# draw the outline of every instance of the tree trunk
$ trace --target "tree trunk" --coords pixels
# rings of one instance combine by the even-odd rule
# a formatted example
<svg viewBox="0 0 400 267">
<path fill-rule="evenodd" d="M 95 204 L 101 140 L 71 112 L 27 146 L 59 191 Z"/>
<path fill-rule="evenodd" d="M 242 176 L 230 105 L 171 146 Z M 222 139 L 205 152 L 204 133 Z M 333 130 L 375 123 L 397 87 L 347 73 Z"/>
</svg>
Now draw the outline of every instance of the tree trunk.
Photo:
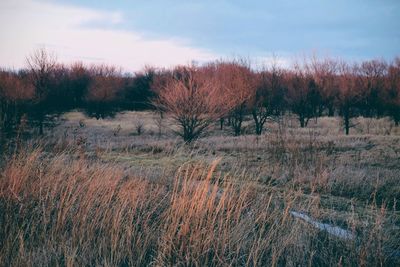
<svg viewBox="0 0 400 267">
<path fill-rule="evenodd" d="M 263 124 L 263 119 L 258 117 L 256 112 L 254 111 L 253 110 L 252 114 L 255 124 L 255 129 L 256 135 L 261 135 L 262 133 L 264 122 Z"/>
<path fill-rule="evenodd" d="M 347 109 L 344 113 L 344 118 L 345 130 L 345 134 L 348 135 L 349 135 L 350 121 L 350 115 L 348 110 Z"/>
<path fill-rule="evenodd" d="M 235 136 L 239 136 L 241 133 L 241 124 L 242 124 L 241 120 L 236 120 L 238 121 L 234 121 L 233 124 L 234 134 Z"/>
<path fill-rule="evenodd" d="M 234 135 L 237 136 L 239 136 L 241 134 L 242 126 L 241 128 L 243 118 L 241 117 L 243 116 L 240 115 L 232 117 L 231 124 L 234 131 Z"/>
<path fill-rule="evenodd" d="M 193 129 L 191 129 L 191 128 L 187 126 L 183 126 L 184 129 L 183 134 L 183 138 L 186 143 L 190 143 L 192 142 L 194 138 L 193 133 Z"/>
<path fill-rule="evenodd" d="M 262 124 L 256 124 L 256 135 L 261 135 L 262 133 L 262 129 L 264 128 L 260 125 Z"/>
<path fill-rule="evenodd" d="M 329 105 L 328 108 L 328 117 L 333 117 L 334 115 L 334 110 L 333 106 Z"/>
<path fill-rule="evenodd" d="M 228 118 L 227 125 L 230 126 L 232 125 L 232 116 L 229 116 Z"/>
<path fill-rule="evenodd" d="M 305 118 L 302 116 L 300 116 L 299 119 L 300 123 L 300 127 L 303 128 L 305 127 Z"/>
</svg>

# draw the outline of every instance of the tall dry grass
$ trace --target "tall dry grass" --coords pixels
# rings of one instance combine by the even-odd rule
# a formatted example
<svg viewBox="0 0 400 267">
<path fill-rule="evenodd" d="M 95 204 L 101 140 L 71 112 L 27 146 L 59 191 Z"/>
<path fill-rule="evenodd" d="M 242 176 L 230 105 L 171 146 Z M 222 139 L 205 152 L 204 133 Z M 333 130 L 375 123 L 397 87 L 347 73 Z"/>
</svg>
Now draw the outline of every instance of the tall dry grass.
<svg viewBox="0 0 400 267">
<path fill-rule="evenodd" d="M 11 157 L 0 173 L 0 262 L 2 266 L 239 266 L 278 266 L 389 265 L 397 262 L 387 251 L 392 238 L 383 226 L 389 219 L 385 207 L 370 206 L 367 218 L 359 218 L 354 215 L 347 222 L 347 228 L 357 235 L 357 240 L 343 240 L 314 228 L 310 225 L 292 217 L 290 211 L 303 211 L 317 218 L 322 212 L 318 196 L 307 197 L 300 188 L 290 187 L 283 191 L 271 186 L 263 186 L 252 180 L 238 179 L 220 171 L 217 160 L 210 164 L 183 164 L 174 177 L 167 177 L 161 182 L 133 175 L 121 165 L 83 157 L 81 153 L 69 150 L 54 154 L 39 149 L 27 150 Z"/>
</svg>

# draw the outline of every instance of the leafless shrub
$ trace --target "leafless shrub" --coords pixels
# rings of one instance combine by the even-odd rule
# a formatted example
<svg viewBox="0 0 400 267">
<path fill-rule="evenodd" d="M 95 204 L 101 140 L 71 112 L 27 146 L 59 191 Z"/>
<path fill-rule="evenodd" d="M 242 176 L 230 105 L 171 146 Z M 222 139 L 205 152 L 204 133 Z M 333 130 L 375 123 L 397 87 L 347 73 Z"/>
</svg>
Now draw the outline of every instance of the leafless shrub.
<svg viewBox="0 0 400 267">
<path fill-rule="evenodd" d="M 201 136 L 212 122 L 219 118 L 225 111 L 223 103 L 220 99 L 221 95 L 207 78 L 198 70 L 194 67 L 185 67 L 175 70 L 175 73 L 167 77 L 162 77 L 162 80 L 154 84 L 159 96 L 153 103 L 156 107 L 170 115 L 179 128 L 175 133 L 183 138 L 184 141 L 189 143 Z"/>
<path fill-rule="evenodd" d="M 144 130 L 145 122 L 143 120 L 139 119 L 137 119 L 134 124 L 134 125 L 137 135 L 141 135 L 142 134 Z"/>
</svg>

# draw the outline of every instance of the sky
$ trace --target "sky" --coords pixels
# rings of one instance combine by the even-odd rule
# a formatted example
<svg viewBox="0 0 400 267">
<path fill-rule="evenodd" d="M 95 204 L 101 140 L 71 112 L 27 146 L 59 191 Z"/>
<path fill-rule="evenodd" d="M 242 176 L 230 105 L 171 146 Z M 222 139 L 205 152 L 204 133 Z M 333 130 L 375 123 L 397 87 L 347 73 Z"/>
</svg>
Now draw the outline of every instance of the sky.
<svg viewBox="0 0 400 267">
<path fill-rule="evenodd" d="M 314 54 L 323 57 L 337 57 L 352 61 L 380 58 L 390 60 L 400 55 L 400 0 L 282 0 L 278 1 L 258 0 L 185 0 L 145 0 L 141 1 L 115 0 L 0 0 L 0 67 L 19 69 L 26 66 L 26 57 L 36 49 L 43 47 L 55 54 L 60 62 L 69 63 L 76 61 L 87 63 L 105 63 L 120 66 L 127 71 L 137 71 L 146 66 L 169 67 L 178 64 L 187 64 L 193 61 L 200 63 L 222 58 L 245 57 L 258 64 L 268 63 L 275 57 L 280 65 L 287 65 L 296 58 Z"/>
</svg>

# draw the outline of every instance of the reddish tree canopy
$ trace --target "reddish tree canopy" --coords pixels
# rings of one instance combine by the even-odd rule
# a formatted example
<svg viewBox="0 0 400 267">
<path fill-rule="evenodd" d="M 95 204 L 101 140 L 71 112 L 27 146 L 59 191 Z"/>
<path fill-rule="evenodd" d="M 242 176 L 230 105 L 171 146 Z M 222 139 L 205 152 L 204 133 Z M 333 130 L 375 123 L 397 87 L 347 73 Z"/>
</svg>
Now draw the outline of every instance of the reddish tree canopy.
<svg viewBox="0 0 400 267">
<path fill-rule="evenodd" d="M 212 122 L 224 113 L 224 108 L 221 107 L 220 95 L 212 83 L 203 73 L 193 66 L 187 67 L 180 67 L 174 70 L 172 74 L 164 76 L 155 81 L 154 85 L 158 93 L 158 98 L 153 102 L 156 107 L 170 114 L 178 126 L 178 128 L 175 132 L 182 137 L 184 141 L 189 143 L 203 134 Z"/>
</svg>

